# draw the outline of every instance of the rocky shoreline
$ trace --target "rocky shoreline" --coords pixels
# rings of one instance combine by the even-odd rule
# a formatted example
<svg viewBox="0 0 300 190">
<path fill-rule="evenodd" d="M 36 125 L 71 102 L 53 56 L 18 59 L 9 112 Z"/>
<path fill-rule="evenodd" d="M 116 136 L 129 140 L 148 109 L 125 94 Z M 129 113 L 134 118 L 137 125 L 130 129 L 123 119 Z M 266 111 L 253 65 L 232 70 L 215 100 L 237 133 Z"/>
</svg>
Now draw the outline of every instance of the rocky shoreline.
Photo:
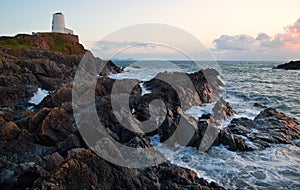
<svg viewBox="0 0 300 190">
<path fill-rule="evenodd" d="M 82 57 L 87 51 L 79 44 L 78 39 L 62 34 L 38 34 L 33 36 L 29 35 L 19 35 L 13 38 L 0 38 L 0 87 L 1 91 L 0 112 L 0 189 L 152 189 L 225 189 L 214 182 L 209 182 L 197 175 L 194 171 L 174 165 L 168 162 L 155 166 L 139 169 L 132 169 L 115 165 L 99 157 L 89 149 L 78 130 L 73 116 L 72 99 L 72 88 L 74 75 Z M 228 103 L 221 98 L 216 99 L 219 89 L 215 86 L 222 86 L 222 82 L 218 78 L 218 73 L 210 69 L 188 74 L 197 92 L 191 93 L 187 89 L 174 91 L 168 84 L 158 79 L 163 77 L 172 80 L 178 79 L 181 73 L 161 73 L 155 78 L 150 81 L 134 81 L 137 85 L 132 89 L 129 100 L 129 106 L 133 113 L 134 117 L 141 121 L 147 121 L 150 117 L 149 104 L 152 100 L 161 99 L 166 103 L 166 115 L 161 126 L 155 131 L 144 134 L 135 133 L 123 127 L 113 114 L 122 115 L 122 112 L 113 113 L 110 100 L 112 88 L 116 80 L 108 77 L 109 73 L 119 73 L 123 71 L 111 62 L 107 63 L 89 54 L 91 58 L 97 65 L 106 64 L 96 85 L 95 91 L 96 101 L 96 109 L 102 123 L 113 138 L 124 145 L 140 149 L 147 149 L 151 147 L 150 138 L 154 135 L 159 134 L 161 143 L 169 138 L 176 130 L 181 120 L 186 128 L 195 131 L 187 146 L 197 147 L 201 144 L 208 126 L 215 124 L 216 139 L 212 142 L 212 146 L 223 145 L 231 151 L 249 151 L 268 148 L 273 143 L 300 145 L 296 139 L 300 139 L 299 121 L 271 108 L 264 109 L 254 120 L 243 118 L 233 119 L 228 126 L 223 129 L 216 128 L 225 118 L 232 117 L 235 113 Z M 200 118 L 196 119 L 185 114 L 182 110 L 186 109 L 195 104 L 199 105 L 210 102 L 218 100 L 213 109 L 213 114 L 203 114 Z M 27 102 L 38 88 L 50 90 L 50 94 L 39 105 L 32 105 Z M 55 40 L 63 38 L 66 49 L 56 49 Z M 152 90 L 151 94 L 142 95 L 141 82 L 147 90 Z M 190 102 L 182 109 L 179 98 L 184 96 L 183 101 Z M 180 145 L 181 138 L 187 134 L 182 133 L 175 137 Z M 133 120 L 128 120 L 133 127 L 138 127 Z M 29 110 L 28 106 L 34 106 L 34 110 Z M 84 93 L 79 93 L 75 96 L 84 96 Z M 208 74 L 210 82 L 205 79 Z M 175 82 L 181 87 L 180 81 Z M 175 145 L 169 144 L 170 148 Z"/>
</svg>

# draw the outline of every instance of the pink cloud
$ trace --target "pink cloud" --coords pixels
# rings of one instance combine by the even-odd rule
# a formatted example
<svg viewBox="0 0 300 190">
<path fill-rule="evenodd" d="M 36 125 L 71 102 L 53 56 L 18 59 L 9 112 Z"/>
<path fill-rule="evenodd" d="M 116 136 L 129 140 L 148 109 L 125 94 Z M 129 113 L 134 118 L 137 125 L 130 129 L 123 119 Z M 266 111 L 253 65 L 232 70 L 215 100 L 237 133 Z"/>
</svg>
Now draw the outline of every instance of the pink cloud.
<svg viewBox="0 0 300 190">
<path fill-rule="evenodd" d="M 297 22 L 292 25 L 288 26 L 285 28 L 285 32 L 282 34 L 278 34 L 280 39 L 283 43 L 284 47 L 289 48 L 300 48 L 300 19 L 298 19 Z"/>
<path fill-rule="evenodd" d="M 280 49 L 300 49 L 300 19 L 298 19 L 297 22 L 284 28 L 284 33 L 279 33 L 272 37 L 264 33 L 259 33 L 256 38 L 244 34 L 232 36 L 227 35 L 223 35 L 219 38 L 214 40 L 213 42 L 216 47 L 212 50 L 219 51 L 224 51 L 247 50 L 257 50 Z"/>
</svg>

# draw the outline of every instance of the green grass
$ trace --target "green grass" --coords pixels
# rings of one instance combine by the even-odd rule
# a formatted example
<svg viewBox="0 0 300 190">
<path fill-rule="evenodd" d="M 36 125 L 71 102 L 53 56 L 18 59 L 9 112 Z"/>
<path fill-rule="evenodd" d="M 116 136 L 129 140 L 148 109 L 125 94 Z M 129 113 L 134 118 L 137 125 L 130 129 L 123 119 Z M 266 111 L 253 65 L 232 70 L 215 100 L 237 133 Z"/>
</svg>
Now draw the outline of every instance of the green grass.
<svg viewBox="0 0 300 190">
<path fill-rule="evenodd" d="M 34 47 L 27 44 L 23 44 L 17 41 L 15 38 L 11 37 L 0 37 L 0 47 L 4 48 L 19 49 L 28 48 L 32 48 Z"/>
<path fill-rule="evenodd" d="M 65 38 L 61 35 L 54 35 L 53 38 L 53 44 L 51 48 L 50 46 L 50 50 L 52 51 L 59 52 L 65 52 L 66 45 L 68 45 L 68 44 Z"/>
<path fill-rule="evenodd" d="M 18 54 L 24 50 L 28 48 L 43 48 L 43 49 L 59 53 L 65 55 L 70 55 L 74 54 L 81 55 L 85 53 L 84 47 L 83 46 L 72 39 L 72 36 L 64 35 L 66 34 L 52 33 L 40 33 L 38 34 L 31 35 L 25 34 L 21 34 L 14 37 L 0 37 L 0 49 L 6 49 L 10 48 L 12 50 L 11 52 Z M 40 45 L 45 45 L 41 47 Z"/>
</svg>

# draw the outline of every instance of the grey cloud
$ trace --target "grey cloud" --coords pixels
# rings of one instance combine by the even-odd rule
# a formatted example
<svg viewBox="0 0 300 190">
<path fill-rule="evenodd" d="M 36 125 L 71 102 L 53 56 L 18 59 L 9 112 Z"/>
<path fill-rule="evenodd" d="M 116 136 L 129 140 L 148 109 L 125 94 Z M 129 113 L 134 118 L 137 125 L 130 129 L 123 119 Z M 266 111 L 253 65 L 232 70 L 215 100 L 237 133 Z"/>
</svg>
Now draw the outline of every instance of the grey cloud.
<svg viewBox="0 0 300 190">
<path fill-rule="evenodd" d="M 111 49 L 120 48 L 135 47 L 139 47 L 147 49 L 150 48 L 154 49 L 156 48 L 155 44 L 146 43 L 142 42 L 126 42 L 108 41 L 98 41 L 94 43 L 94 49 L 97 49 L 103 51 L 107 51 Z"/>
<path fill-rule="evenodd" d="M 264 33 L 259 33 L 255 40 L 261 41 L 265 40 L 269 40 L 272 38 L 270 36 Z"/>
<path fill-rule="evenodd" d="M 223 35 L 219 38 L 214 40 L 213 42 L 216 48 L 216 50 L 248 50 L 252 49 L 255 45 L 255 41 L 256 42 L 254 38 L 250 36 L 242 34 L 243 35 L 237 35 L 233 36 Z"/>
<path fill-rule="evenodd" d="M 281 40 L 280 41 L 280 37 L 281 36 L 277 35 L 273 38 L 270 36 L 264 33 L 259 33 L 257 37 L 256 36 L 256 41 L 259 43 L 257 44 L 261 46 L 259 47 L 264 47 L 273 49 L 276 48 L 280 48 L 282 45 L 283 44 Z"/>
<path fill-rule="evenodd" d="M 296 23 L 295 23 L 292 25 L 286 27 L 286 30 L 289 31 L 300 32 L 300 18 L 299 18 Z"/>
<path fill-rule="evenodd" d="M 215 48 L 211 50 L 218 51 L 222 51 L 226 50 L 230 51 L 247 50 L 266 50 L 270 49 L 289 48 L 300 48 L 300 19 L 298 19 L 297 22 L 292 25 L 285 27 L 284 33 L 279 33 L 272 37 L 264 33 L 259 33 L 256 38 L 251 36 L 242 34 L 240 35 L 231 36 L 227 35 L 223 35 L 213 41 Z"/>
</svg>

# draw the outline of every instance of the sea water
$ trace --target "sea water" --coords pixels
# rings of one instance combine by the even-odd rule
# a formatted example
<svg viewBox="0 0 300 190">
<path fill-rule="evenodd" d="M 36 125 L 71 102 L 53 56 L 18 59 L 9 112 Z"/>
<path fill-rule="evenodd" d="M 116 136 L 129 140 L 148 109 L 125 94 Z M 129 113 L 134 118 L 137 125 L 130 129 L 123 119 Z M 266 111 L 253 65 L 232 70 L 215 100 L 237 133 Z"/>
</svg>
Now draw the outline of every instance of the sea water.
<svg viewBox="0 0 300 190">
<path fill-rule="evenodd" d="M 159 148 L 159 151 L 164 154 L 166 158 L 175 164 L 195 170 L 202 177 L 208 180 L 212 180 L 227 188 L 258 189 L 300 189 L 300 148 L 296 146 L 279 144 L 275 144 L 267 149 L 247 152 L 235 152 L 227 150 L 224 146 L 213 147 L 207 152 L 200 152 L 195 148 L 189 147 L 185 147 L 176 152 L 172 151 L 166 147 Z M 225 80 L 225 98 L 237 113 L 234 117 L 247 117 L 252 119 L 264 109 L 260 107 L 254 107 L 254 103 L 258 103 L 266 107 L 272 107 L 296 118 L 300 121 L 300 71 L 290 71 L 271 69 L 282 62 L 258 62 L 236 61 L 218 61 L 219 70 Z M 124 62 L 120 61 L 115 63 L 119 66 L 126 67 L 125 72 L 121 74 L 111 75 L 109 76 L 116 79 L 129 78 L 133 78 L 145 81 L 154 77 L 157 73 L 165 71 L 173 72 L 175 71 L 192 72 L 197 70 L 191 62 L 187 61 L 174 61 L 173 63 L 179 66 L 177 70 L 173 68 L 169 69 L 160 62 L 160 67 L 156 64 L 150 65 L 145 69 L 131 66 L 132 62 Z M 211 113 L 212 108 L 211 104 L 204 104 L 206 105 L 194 107 L 185 112 L 197 118 L 204 113 Z M 154 136 L 151 141 L 154 146 L 159 144 L 159 136 Z M 221 128 L 226 127 L 230 121 L 230 119 L 222 123 Z M 143 88 L 144 93 L 152 93 L 147 91 Z"/>
</svg>

